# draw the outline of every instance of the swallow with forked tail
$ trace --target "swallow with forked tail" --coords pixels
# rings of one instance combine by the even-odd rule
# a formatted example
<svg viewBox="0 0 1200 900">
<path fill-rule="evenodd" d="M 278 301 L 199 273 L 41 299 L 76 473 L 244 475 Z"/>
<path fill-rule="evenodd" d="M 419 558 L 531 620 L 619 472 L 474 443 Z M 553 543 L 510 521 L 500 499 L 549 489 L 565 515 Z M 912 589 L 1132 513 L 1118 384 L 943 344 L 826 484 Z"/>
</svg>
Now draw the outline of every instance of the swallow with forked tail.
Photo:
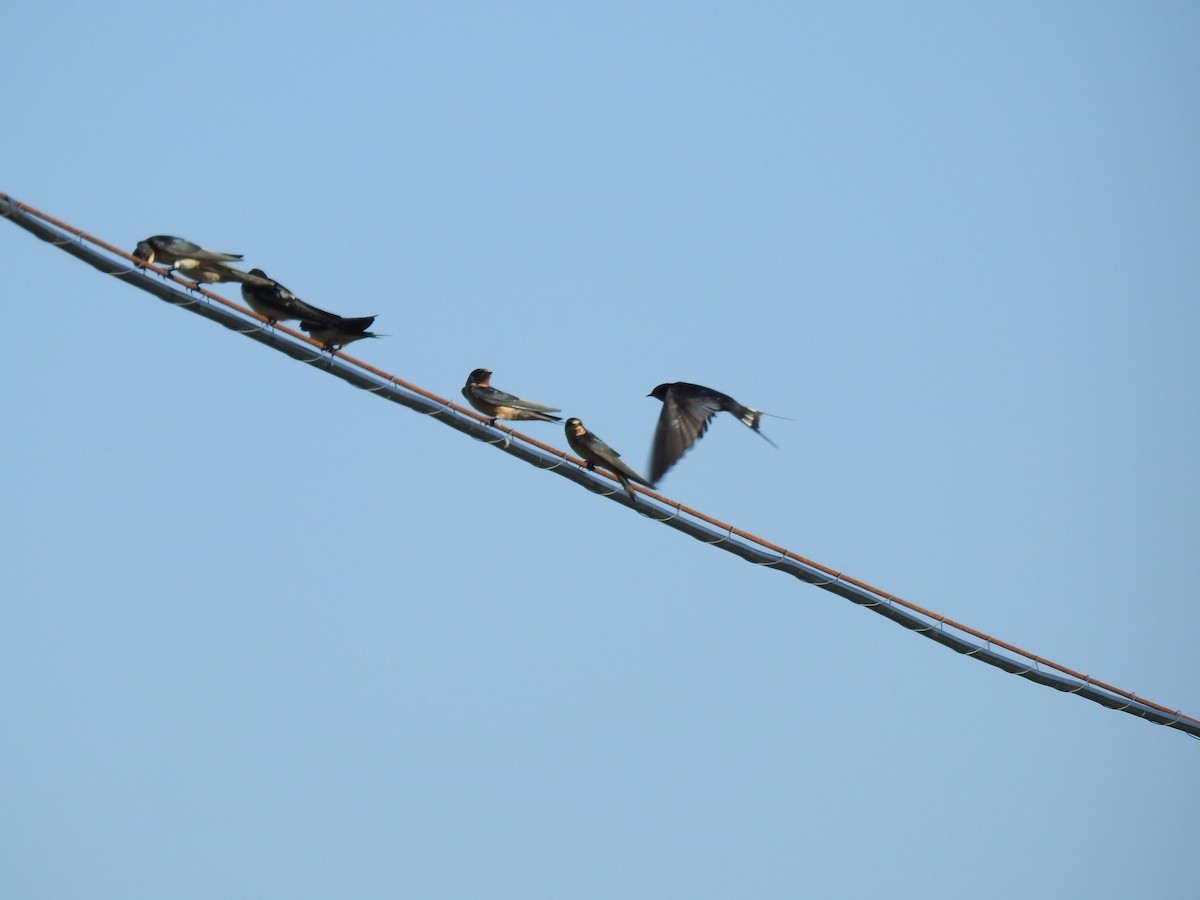
<svg viewBox="0 0 1200 900">
<path fill-rule="evenodd" d="M 578 456 L 584 460 L 587 468 L 594 471 L 596 466 L 600 466 L 611 472 L 622 485 L 632 501 L 636 504 L 636 497 L 630 481 L 654 489 L 655 484 L 639 475 L 620 459 L 620 454 L 584 427 L 579 419 L 572 417 L 565 422 L 565 433 L 570 446 Z"/>
<path fill-rule="evenodd" d="M 311 338 L 322 344 L 325 349 L 332 353 L 350 343 L 365 338 L 377 338 L 382 336 L 366 330 L 373 324 L 375 316 L 351 318 L 335 317 L 337 321 L 327 322 L 317 322 L 301 321 L 299 326 L 300 330 L 308 333 Z"/>
<path fill-rule="evenodd" d="M 653 481 L 659 480 L 706 431 L 711 420 L 719 412 L 728 411 L 774 446 L 773 442 L 759 430 L 760 420 L 765 413 L 742 405 L 728 395 L 700 385 L 677 382 L 660 384 L 648 396 L 661 400 L 663 407 L 656 427 L 650 464 L 650 476 Z"/>
<path fill-rule="evenodd" d="M 243 281 L 241 288 L 242 297 L 251 309 L 268 320 L 269 324 L 298 319 L 309 324 L 318 326 L 333 325 L 344 320 L 338 315 L 322 310 L 303 301 L 274 279 L 269 278 L 263 270 L 256 268 L 247 273 L 255 277 L 255 281 Z M 363 329 L 371 325 L 369 320 Z"/>
<path fill-rule="evenodd" d="M 499 390 L 490 386 L 491 371 L 484 368 L 476 368 L 469 376 L 462 390 L 462 394 L 475 409 L 489 417 L 491 426 L 495 426 L 497 420 L 516 421 L 538 420 L 553 422 L 561 421 L 561 417 L 548 414 L 561 410 L 522 399 L 516 396 Z"/>
</svg>

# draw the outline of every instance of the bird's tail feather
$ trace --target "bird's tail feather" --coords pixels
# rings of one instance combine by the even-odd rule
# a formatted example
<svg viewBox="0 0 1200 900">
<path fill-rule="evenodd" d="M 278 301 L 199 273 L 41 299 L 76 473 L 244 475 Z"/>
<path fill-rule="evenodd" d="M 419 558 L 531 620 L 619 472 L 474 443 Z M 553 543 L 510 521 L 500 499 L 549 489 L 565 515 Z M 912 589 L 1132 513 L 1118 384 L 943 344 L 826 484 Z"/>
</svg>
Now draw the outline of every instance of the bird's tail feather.
<svg viewBox="0 0 1200 900">
<path fill-rule="evenodd" d="M 761 411 L 755 410 L 748 407 L 741 407 L 738 416 L 743 423 L 754 430 L 758 430 L 762 415 Z"/>
<path fill-rule="evenodd" d="M 376 317 L 374 316 L 368 316 L 366 317 L 355 317 L 351 318 L 341 317 L 337 324 L 349 330 L 358 331 L 364 331 L 372 325 Z"/>
<path fill-rule="evenodd" d="M 765 415 L 772 415 L 767 413 L 747 407 L 742 407 L 738 416 L 741 421 L 761 437 L 774 447 L 779 448 L 776 444 L 760 430 L 761 418 Z"/>
<path fill-rule="evenodd" d="M 629 480 L 621 477 L 621 482 L 625 490 L 632 502 L 637 503 L 636 492 L 635 492 Z"/>
</svg>

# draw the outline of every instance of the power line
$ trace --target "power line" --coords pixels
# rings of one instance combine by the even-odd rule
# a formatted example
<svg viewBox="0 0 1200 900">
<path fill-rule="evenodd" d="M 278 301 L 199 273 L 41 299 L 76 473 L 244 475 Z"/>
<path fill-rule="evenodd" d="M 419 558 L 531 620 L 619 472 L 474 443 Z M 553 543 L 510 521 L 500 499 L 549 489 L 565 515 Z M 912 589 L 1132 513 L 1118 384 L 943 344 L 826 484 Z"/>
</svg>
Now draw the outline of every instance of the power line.
<svg viewBox="0 0 1200 900">
<path fill-rule="evenodd" d="M 31 233 L 109 275 L 123 279 L 130 284 L 388 400 L 436 418 L 443 423 L 535 466 L 555 473 L 668 526 L 756 564 L 771 567 L 869 609 L 925 637 L 1012 674 L 1200 738 L 1200 721 L 1034 654 L 839 572 L 647 489 L 634 487 L 644 497 L 635 505 L 612 476 L 584 469 L 581 460 L 504 426 L 490 426 L 487 418 L 342 352 L 328 353 L 308 336 L 279 325 L 269 326 L 264 318 L 181 277 L 138 261 L 126 252 L 0 193 L 0 214 Z"/>
</svg>

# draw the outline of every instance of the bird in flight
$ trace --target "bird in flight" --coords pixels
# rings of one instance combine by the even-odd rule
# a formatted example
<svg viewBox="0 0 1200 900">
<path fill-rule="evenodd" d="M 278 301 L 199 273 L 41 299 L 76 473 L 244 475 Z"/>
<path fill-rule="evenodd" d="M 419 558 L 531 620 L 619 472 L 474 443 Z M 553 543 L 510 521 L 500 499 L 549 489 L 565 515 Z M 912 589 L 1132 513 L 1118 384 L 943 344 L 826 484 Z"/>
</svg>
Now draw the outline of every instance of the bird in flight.
<svg viewBox="0 0 1200 900">
<path fill-rule="evenodd" d="M 741 404 L 728 395 L 700 385 L 682 382 L 660 384 L 648 395 L 662 401 L 663 405 L 656 427 L 650 462 L 650 479 L 656 482 L 669 470 L 706 431 L 711 420 L 718 412 L 729 412 L 775 447 L 775 444 L 760 431 L 760 421 L 764 413 Z"/>
</svg>

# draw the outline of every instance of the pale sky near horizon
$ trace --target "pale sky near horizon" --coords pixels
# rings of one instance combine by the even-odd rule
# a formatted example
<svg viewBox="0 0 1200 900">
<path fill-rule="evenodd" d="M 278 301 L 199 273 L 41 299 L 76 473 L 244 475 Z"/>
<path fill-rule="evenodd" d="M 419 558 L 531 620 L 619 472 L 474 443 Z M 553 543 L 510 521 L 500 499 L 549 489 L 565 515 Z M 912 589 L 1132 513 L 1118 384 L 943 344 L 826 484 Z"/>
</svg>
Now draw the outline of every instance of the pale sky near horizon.
<svg viewBox="0 0 1200 900">
<path fill-rule="evenodd" d="M 123 248 L 165 232 L 244 256 L 311 302 L 347 315 L 375 314 L 383 339 L 354 348 L 366 361 L 452 399 L 473 367 L 492 368 L 496 385 L 577 415 L 637 468 L 645 468 L 662 381 L 699 381 L 782 417 L 763 422 L 776 450 L 726 415 L 660 484 L 666 495 L 954 619 L 1186 714 L 1200 717 L 1199 608 L 1190 585 L 1200 543 L 1196 337 L 1200 317 L 1200 9 L 1190 4 L 562 4 L 231 5 L 99 8 L 70 1 L 9 11 L 0 74 L 5 112 L 0 191 Z M 17 898 L 486 897 L 1186 897 L 1194 896 L 1200 742 L 978 664 L 823 592 L 716 551 L 106 277 L 2 221 L 0 259 L 11 321 L 0 373 L 8 419 L 0 470 L 6 573 L 0 651 L 0 896 Z M 529 435 L 565 448 L 560 426 L 528 425 Z"/>
</svg>

